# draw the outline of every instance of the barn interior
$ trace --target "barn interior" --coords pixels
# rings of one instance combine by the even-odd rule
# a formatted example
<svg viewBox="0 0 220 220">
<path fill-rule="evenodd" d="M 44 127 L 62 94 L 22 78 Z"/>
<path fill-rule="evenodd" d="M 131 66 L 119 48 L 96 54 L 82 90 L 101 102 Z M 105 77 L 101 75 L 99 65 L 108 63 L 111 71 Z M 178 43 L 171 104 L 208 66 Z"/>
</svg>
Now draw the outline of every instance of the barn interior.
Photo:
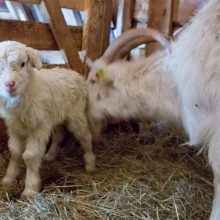
<svg viewBox="0 0 220 220">
<path fill-rule="evenodd" d="M 123 122 L 116 125 L 110 125 L 103 131 L 99 142 L 94 145 L 94 151 L 97 156 L 97 169 L 95 173 L 89 174 L 84 171 L 82 153 L 79 143 L 67 132 L 57 159 L 52 162 L 44 162 L 41 169 L 42 183 L 42 191 L 35 198 L 23 199 L 19 197 L 24 186 L 25 168 L 23 164 L 22 168 L 22 174 L 13 186 L 7 187 L 0 185 L 0 219 L 120 219 L 135 219 L 150 220 L 159 219 L 193 219 L 197 220 L 208 219 L 212 203 L 213 191 L 212 174 L 207 157 L 206 152 L 202 153 L 195 148 L 184 144 L 188 139 L 184 133 L 164 123 L 146 122 L 138 122 L 139 131 L 135 132 L 129 123 Z M 132 28 L 141 27 L 153 27 L 171 38 L 175 38 L 180 30 L 187 25 L 191 18 L 208 0 L 83 0 L 0 0 L 0 41 L 13 40 L 21 42 L 40 51 L 44 67 L 49 68 L 57 66 L 73 69 L 86 77 L 90 71 L 85 61 L 87 57 L 94 60 L 100 57 L 111 43 L 124 32 Z M 6 128 L 3 121 L 1 121 L 0 132 L 1 151 L 0 158 L 0 178 L 4 176 L 10 156 L 7 146 L 7 139 Z M 156 41 L 136 47 L 130 53 L 127 59 L 139 59 L 148 56 L 161 48 Z"/>
</svg>

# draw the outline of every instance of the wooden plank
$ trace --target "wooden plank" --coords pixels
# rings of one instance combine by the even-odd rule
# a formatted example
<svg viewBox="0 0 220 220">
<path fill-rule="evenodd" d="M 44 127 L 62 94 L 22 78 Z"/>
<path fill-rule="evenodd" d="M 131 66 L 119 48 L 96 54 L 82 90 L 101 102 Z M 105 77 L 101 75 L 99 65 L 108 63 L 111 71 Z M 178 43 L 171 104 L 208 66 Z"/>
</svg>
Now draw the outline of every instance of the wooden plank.
<svg viewBox="0 0 220 220">
<path fill-rule="evenodd" d="M 121 35 L 124 32 L 132 27 L 132 19 L 134 14 L 135 4 L 135 0 L 119 0 L 118 2 L 118 6 L 117 23 L 116 29 L 117 31 L 117 36 Z"/>
<path fill-rule="evenodd" d="M 166 35 L 170 35 L 172 32 L 172 21 L 171 16 L 172 18 L 172 0 L 165 0 L 167 1 L 161 0 L 150 0 L 149 3 L 149 15 L 148 26 L 152 28 L 154 28 L 158 30 Z M 160 47 L 158 43 L 150 43 L 152 44 L 148 44 L 146 50 L 146 55 L 148 55 L 156 51 Z"/>
<path fill-rule="evenodd" d="M 118 9 L 120 1 L 121 0 L 113 0 L 113 10 L 112 8 L 113 12 L 112 13 L 113 15 L 112 20 L 115 27 L 117 23 L 118 12 Z"/>
<path fill-rule="evenodd" d="M 86 50 L 86 58 L 89 57 L 89 58 L 94 60 L 100 57 L 103 53 L 109 44 L 110 32 L 111 21 L 113 10 L 112 11 L 113 5 L 113 4 L 112 0 L 105 1 L 103 0 L 91 0 L 90 5 L 88 9 L 88 14 L 84 25 L 83 36 L 82 49 Z M 84 74 L 86 75 L 88 73 L 88 69 L 85 64 Z"/>
<path fill-rule="evenodd" d="M 51 0 L 44 0 L 42 3 L 49 21 L 49 25 L 59 48 L 64 50 L 69 66 L 73 69 L 81 73 L 82 73 L 82 69 L 83 65 L 79 57 L 78 50 L 74 47 L 73 38 L 69 27 L 66 25 L 65 20 L 60 7 L 59 0 L 53 0 L 53 4 L 51 4 Z"/>
<path fill-rule="evenodd" d="M 24 3 L 36 4 L 40 4 L 42 0 L 14 0 L 12 1 Z"/>
<path fill-rule="evenodd" d="M 62 68 L 68 68 L 68 65 L 64 64 L 58 64 L 60 65 L 52 64 L 43 64 L 43 68 L 45 68 L 49 69 L 57 67 Z"/>
<path fill-rule="evenodd" d="M 90 5 L 88 9 L 88 14 L 85 23 L 83 33 L 83 37 L 82 48 L 86 50 L 87 52 L 87 57 L 92 58 L 90 59 L 95 59 L 101 56 L 109 44 L 110 28 L 111 24 L 112 12 L 113 3 L 112 0 L 105 1 L 103 0 L 91 0 Z"/>
<path fill-rule="evenodd" d="M 132 19 L 134 14 L 135 6 L 135 0 L 124 0 L 123 15 L 123 21 L 122 32 L 126 32 L 125 31 L 130 29 L 131 27 L 132 29 Z"/>
<path fill-rule="evenodd" d="M 63 8 L 75 9 L 80 10 L 84 10 L 88 8 L 90 3 L 90 0 L 60 0 L 60 3 Z"/>
<path fill-rule="evenodd" d="M 52 33 L 48 24 L 46 24 L 30 21 L 18 21 L 4 20 L 0 20 L 0 41 L 9 40 L 13 40 L 22 42 L 31 47 L 41 50 L 57 50 L 59 49 Z M 80 27 L 71 27 L 70 30 L 73 41 L 73 47 L 77 49 L 77 50 L 81 50 L 82 46 L 82 28 Z"/>
<path fill-rule="evenodd" d="M 72 9 L 83 10 L 87 9 L 90 3 L 90 0 L 59 0 L 59 2 L 62 8 L 67 8 Z M 39 4 L 43 1 L 41 0 L 13 0 L 13 1 L 25 3 L 35 4 Z M 52 0 L 51 3 L 53 3 L 52 1 L 54 0 Z"/>
<path fill-rule="evenodd" d="M 111 23 L 113 14 L 113 1 L 111 0 L 107 0 L 109 1 L 104 1 L 105 3 L 103 10 L 103 19 L 101 29 L 102 33 L 101 31 L 102 43 L 101 53 L 102 55 L 108 46 L 109 46 L 110 40 Z"/>
<path fill-rule="evenodd" d="M 179 23 L 179 24 L 183 25 L 189 21 L 191 17 L 195 15 L 196 11 L 200 9 L 204 4 L 208 2 L 208 0 L 174 0 L 173 3 L 173 13 L 172 18 L 175 23 Z"/>
</svg>

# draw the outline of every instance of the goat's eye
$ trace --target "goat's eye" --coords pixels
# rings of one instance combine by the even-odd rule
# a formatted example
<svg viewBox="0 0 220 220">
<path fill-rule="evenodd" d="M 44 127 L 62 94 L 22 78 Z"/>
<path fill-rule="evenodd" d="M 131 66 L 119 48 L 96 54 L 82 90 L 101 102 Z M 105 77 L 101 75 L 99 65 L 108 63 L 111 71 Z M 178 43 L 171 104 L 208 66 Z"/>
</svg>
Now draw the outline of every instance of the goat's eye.
<svg viewBox="0 0 220 220">
<path fill-rule="evenodd" d="M 91 84 L 95 84 L 96 82 L 96 80 L 92 79 L 90 81 Z"/>
<path fill-rule="evenodd" d="M 25 62 L 22 62 L 21 65 L 22 68 L 25 67 Z"/>
</svg>

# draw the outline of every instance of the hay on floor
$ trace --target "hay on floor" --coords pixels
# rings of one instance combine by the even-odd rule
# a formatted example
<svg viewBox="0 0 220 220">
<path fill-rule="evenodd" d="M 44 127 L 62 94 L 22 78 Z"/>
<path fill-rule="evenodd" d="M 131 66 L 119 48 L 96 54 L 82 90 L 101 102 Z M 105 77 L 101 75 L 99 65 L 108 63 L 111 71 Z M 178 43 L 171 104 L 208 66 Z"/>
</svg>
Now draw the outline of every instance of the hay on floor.
<svg viewBox="0 0 220 220">
<path fill-rule="evenodd" d="M 22 201 L 19 197 L 24 186 L 24 180 L 25 170 L 23 166 L 22 172 L 17 181 L 12 187 L 6 188 L 0 186 L 0 219 L 75 219 L 79 220 L 102 219 L 133 219 L 152 220 L 159 219 L 163 220 L 182 219 L 204 220 L 208 218 L 211 208 L 213 194 L 212 179 L 212 173 L 208 165 L 206 158 L 202 155 L 197 155 L 195 149 L 179 145 L 185 141 L 184 137 L 175 133 L 164 127 L 152 125 L 154 126 L 144 126 L 141 130 L 139 137 L 129 129 L 118 128 L 104 133 L 98 146 L 95 147 L 95 152 L 97 156 L 97 171 L 92 174 L 85 173 L 83 166 L 82 153 L 80 148 L 76 143 L 74 148 L 66 147 L 62 148 L 59 157 L 55 162 L 49 163 L 44 163 L 42 167 L 42 193 L 32 199 Z M 4 175 L 8 161 L 8 151 L 6 146 L 2 146 L 0 157 L 0 178 Z M 67 145 L 71 145 L 69 140 Z"/>
</svg>

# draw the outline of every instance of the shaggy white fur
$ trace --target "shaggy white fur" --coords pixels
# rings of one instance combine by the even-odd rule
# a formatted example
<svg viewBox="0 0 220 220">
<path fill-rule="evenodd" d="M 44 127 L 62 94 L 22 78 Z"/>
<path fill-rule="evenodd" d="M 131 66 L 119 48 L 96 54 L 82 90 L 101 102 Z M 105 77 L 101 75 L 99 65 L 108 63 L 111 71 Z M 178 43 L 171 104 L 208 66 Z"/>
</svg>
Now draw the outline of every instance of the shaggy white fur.
<svg viewBox="0 0 220 220">
<path fill-rule="evenodd" d="M 107 64 L 100 59 L 90 64 L 91 68 L 88 81 L 90 90 L 89 95 L 90 115 L 94 120 L 94 124 L 102 125 L 101 121 L 106 121 L 108 117 L 121 119 L 128 117 L 143 117 L 160 120 L 165 118 L 177 121 L 181 120 L 184 127 L 189 136 L 189 144 L 207 146 L 209 160 L 213 170 L 214 176 L 214 184 L 215 192 L 212 211 L 210 218 L 212 220 L 220 220 L 220 130 L 219 126 L 220 122 L 220 50 L 220 0 L 210 0 L 196 15 L 192 20 L 181 32 L 173 43 L 171 43 L 171 52 L 168 54 L 160 52 L 143 61 L 136 63 L 117 62 L 111 64 Z M 101 68 L 102 77 L 98 76 Z M 152 59 L 151 64 L 149 60 Z"/>
<path fill-rule="evenodd" d="M 159 122 L 163 121 L 171 123 L 178 127 L 181 127 L 180 108 L 180 103 L 174 83 L 164 67 L 163 60 L 166 55 L 166 51 L 160 51 L 145 59 L 130 62 L 124 61 L 117 61 L 108 65 L 96 61 L 89 65 L 92 67 L 87 80 L 89 93 L 88 112 L 91 125 L 94 137 L 98 138 L 99 135 L 103 127 L 109 122 L 116 122 L 122 120 L 126 120 L 133 119 L 141 121 L 149 120 Z M 97 73 L 101 69 L 106 72 L 106 76 L 101 80 L 98 79 Z"/>
<path fill-rule="evenodd" d="M 210 0 L 197 14 L 192 20 L 192 22 L 180 34 L 176 41 L 171 46 L 171 53 L 165 60 L 168 67 L 166 71 L 170 72 L 175 82 L 182 101 L 181 113 L 184 126 L 189 136 L 191 144 L 202 144 L 207 146 L 209 159 L 211 165 L 214 173 L 214 181 L 215 193 L 212 213 L 210 219 L 215 220 L 220 220 L 220 138 L 220 131 L 219 126 L 220 114 L 219 110 L 220 104 L 220 37 L 220 0 Z"/>
<path fill-rule="evenodd" d="M 24 196 L 32 196 L 40 190 L 40 178 L 39 171 L 43 157 L 45 153 L 46 144 L 53 129 L 57 129 L 59 125 L 64 123 L 80 142 L 83 148 L 84 152 L 85 167 L 87 171 L 93 171 L 95 168 L 95 156 L 92 150 L 92 137 L 89 128 L 86 114 L 87 96 L 87 87 L 84 78 L 74 71 L 60 68 L 35 70 L 32 66 L 33 64 L 36 68 L 40 69 L 42 65 L 38 51 L 28 47 L 23 44 L 12 41 L 0 42 L 0 115 L 4 118 L 8 128 L 9 140 L 9 148 L 11 155 L 10 162 L 5 176 L 2 181 L 3 184 L 11 184 L 19 174 L 21 158 L 23 158 L 27 168 L 25 183 L 25 188 L 22 194 Z M 55 138 L 48 156 L 49 159 L 56 149 L 56 145 L 63 139 L 59 136 L 54 136 Z"/>
</svg>

